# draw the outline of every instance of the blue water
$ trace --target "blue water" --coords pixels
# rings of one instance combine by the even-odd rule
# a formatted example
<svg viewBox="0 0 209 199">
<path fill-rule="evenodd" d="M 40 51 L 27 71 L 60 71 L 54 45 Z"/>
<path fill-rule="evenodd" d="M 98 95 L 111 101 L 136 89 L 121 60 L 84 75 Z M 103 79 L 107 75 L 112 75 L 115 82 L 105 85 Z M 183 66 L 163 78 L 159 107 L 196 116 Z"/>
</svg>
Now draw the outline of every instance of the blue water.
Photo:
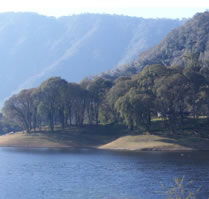
<svg viewBox="0 0 209 199">
<path fill-rule="evenodd" d="M 0 199 L 156 199 L 165 198 L 162 191 L 162 183 L 167 187 L 171 186 L 174 177 L 180 177 L 185 176 L 185 181 L 193 180 L 193 184 L 188 187 L 192 192 L 201 186 L 201 190 L 197 198 L 204 199 L 209 198 L 209 152 L 203 152 L 173 153 L 151 152 L 142 152 L 138 153 L 122 152 L 111 152 L 91 150 L 76 150 L 72 151 L 62 150 L 32 149 L 0 148 L 0 155 L 1 160 L 0 169 Z"/>
</svg>

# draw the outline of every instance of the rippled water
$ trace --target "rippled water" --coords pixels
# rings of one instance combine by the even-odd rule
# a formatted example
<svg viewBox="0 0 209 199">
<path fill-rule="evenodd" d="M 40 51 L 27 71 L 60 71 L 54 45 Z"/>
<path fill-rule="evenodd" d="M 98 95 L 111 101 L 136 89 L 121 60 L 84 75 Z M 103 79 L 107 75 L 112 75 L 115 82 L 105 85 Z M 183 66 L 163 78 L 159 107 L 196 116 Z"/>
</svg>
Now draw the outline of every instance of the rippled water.
<svg viewBox="0 0 209 199">
<path fill-rule="evenodd" d="M 193 180 L 194 184 L 189 187 L 192 191 L 200 186 L 203 186 L 198 198 L 204 199 L 209 197 L 209 152 L 203 152 L 173 153 L 151 152 L 131 153 L 96 151 L 87 150 L 69 151 L 38 149 L 33 150 L 9 148 L 0 148 L 0 155 L 1 164 L 0 169 L 0 199 L 156 199 L 164 198 L 162 191 L 161 183 L 168 186 L 172 183 L 174 177 L 180 177 L 185 176 L 185 180 Z"/>
</svg>

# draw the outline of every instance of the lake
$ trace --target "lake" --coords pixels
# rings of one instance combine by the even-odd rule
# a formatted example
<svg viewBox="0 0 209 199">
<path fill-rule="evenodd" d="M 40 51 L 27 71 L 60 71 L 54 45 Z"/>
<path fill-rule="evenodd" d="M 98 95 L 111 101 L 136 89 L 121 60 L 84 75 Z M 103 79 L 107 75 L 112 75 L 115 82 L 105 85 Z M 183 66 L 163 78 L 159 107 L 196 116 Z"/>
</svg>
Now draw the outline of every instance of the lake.
<svg viewBox="0 0 209 199">
<path fill-rule="evenodd" d="M 0 148 L 1 167 L 0 172 L 0 199 L 158 199 L 165 198 L 162 191 L 162 184 L 168 187 L 172 184 L 174 177 L 180 177 L 185 176 L 185 181 L 192 180 L 193 184 L 189 185 L 189 190 L 195 190 L 201 186 L 201 191 L 197 198 L 205 199 L 209 198 L 209 152 L 175 152 L 171 153 L 159 152 L 112 152 L 86 149 L 69 151 L 65 150 L 31 149 Z"/>
</svg>

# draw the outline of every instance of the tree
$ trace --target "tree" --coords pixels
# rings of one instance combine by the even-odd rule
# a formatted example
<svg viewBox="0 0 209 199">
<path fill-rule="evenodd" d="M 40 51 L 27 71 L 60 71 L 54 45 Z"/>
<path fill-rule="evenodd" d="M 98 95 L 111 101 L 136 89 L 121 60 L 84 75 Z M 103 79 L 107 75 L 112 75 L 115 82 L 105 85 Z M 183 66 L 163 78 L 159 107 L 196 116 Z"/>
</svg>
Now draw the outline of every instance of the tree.
<svg viewBox="0 0 209 199">
<path fill-rule="evenodd" d="M 187 97 L 187 102 L 192 113 L 194 119 L 196 119 L 198 116 L 201 109 L 202 103 L 202 99 L 201 95 L 202 89 L 206 83 L 206 80 L 204 76 L 194 67 L 186 67 L 183 72 L 186 77 L 188 80 L 189 91 Z"/>
<path fill-rule="evenodd" d="M 119 112 L 125 123 L 130 129 L 133 129 L 133 127 L 140 127 L 141 125 L 145 127 L 146 131 L 150 132 L 151 118 L 151 113 L 153 110 L 153 102 L 151 97 L 147 94 L 142 92 L 138 89 L 132 88 L 127 94 L 121 97 L 116 101 L 115 106 L 116 110 Z"/>
<path fill-rule="evenodd" d="M 99 77 L 90 82 L 88 86 L 87 85 L 88 96 L 88 100 L 87 113 L 89 122 L 91 125 L 94 121 L 97 125 L 99 122 L 99 111 L 102 112 L 102 107 L 107 107 L 107 103 L 105 106 L 101 106 L 105 103 L 105 98 L 106 94 L 112 86 L 113 85 L 112 81 Z"/>
<path fill-rule="evenodd" d="M 14 122 L 28 133 L 30 132 L 32 128 L 32 124 L 33 120 L 32 119 L 34 112 L 33 99 L 32 94 L 34 90 L 35 89 L 28 89 L 27 90 L 23 90 L 19 93 L 20 94 L 14 95 L 5 102 L 3 109 L 3 113 L 6 118 Z"/>
<path fill-rule="evenodd" d="M 46 115 L 50 129 L 52 132 L 54 130 L 55 120 L 56 115 L 59 111 L 59 118 L 61 119 L 61 123 L 63 124 L 64 118 L 64 111 L 63 96 L 65 93 L 66 88 L 68 83 L 64 80 L 59 77 L 53 77 L 43 82 L 40 86 L 40 93 L 41 97 L 42 107 L 45 111 L 44 112 Z"/>
<path fill-rule="evenodd" d="M 83 125 L 85 119 L 85 115 L 88 97 L 88 92 L 78 84 L 76 83 L 68 83 L 67 87 L 63 96 L 65 98 L 63 98 L 65 106 L 65 123 L 69 125 L 75 124 L 76 125 Z"/>
<path fill-rule="evenodd" d="M 176 128 L 179 123 L 178 124 L 179 119 L 182 125 L 186 109 L 186 97 L 188 96 L 189 90 L 189 83 L 187 79 L 184 75 L 178 73 L 174 73 L 174 74 L 169 75 L 159 78 L 161 79 L 156 80 L 155 87 L 156 101 L 157 99 L 158 106 L 157 110 L 162 113 L 164 117 L 167 117 L 172 131 L 174 132 Z"/>
<path fill-rule="evenodd" d="M 115 81 L 115 85 L 107 92 L 106 96 L 105 100 L 106 99 L 108 105 L 109 113 L 111 113 L 111 116 L 108 117 L 113 119 L 112 120 L 111 122 L 118 122 L 120 119 L 119 115 L 116 109 L 115 108 L 115 104 L 119 97 L 121 97 L 125 95 L 129 90 L 132 86 L 133 83 L 130 77 L 122 77 L 120 78 L 119 78 Z"/>
</svg>

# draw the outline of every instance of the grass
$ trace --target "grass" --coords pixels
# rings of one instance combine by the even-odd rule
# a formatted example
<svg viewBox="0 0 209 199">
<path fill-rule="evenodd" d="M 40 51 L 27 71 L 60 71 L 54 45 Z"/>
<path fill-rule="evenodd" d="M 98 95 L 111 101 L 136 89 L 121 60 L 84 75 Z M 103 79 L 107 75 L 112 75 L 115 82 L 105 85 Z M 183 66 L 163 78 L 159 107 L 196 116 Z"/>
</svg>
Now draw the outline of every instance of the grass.
<svg viewBox="0 0 209 199">
<path fill-rule="evenodd" d="M 0 136 L 0 146 L 15 147 L 34 147 L 61 148 L 65 147 L 72 148 L 93 148 L 117 150 L 145 150 L 174 151 L 197 150 L 209 150 L 209 141 L 208 124 L 206 118 L 202 118 L 195 122 L 191 118 L 185 121 L 184 129 L 177 128 L 175 133 L 171 133 L 164 123 L 163 119 L 156 119 L 152 121 L 151 133 L 144 133 L 143 129 L 135 129 L 134 131 L 130 131 L 123 126 L 109 125 L 88 126 L 86 125 L 82 127 L 71 127 L 63 130 L 57 127 L 54 132 L 49 132 L 46 128 L 41 131 L 33 132 L 29 134 L 22 132 Z"/>
<path fill-rule="evenodd" d="M 145 150 L 174 151 L 197 150 L 209 150 L 209 128 L 207 118 L 203 117 L 195 121 L 191 118 L 186 119 L 184 122 L 184 128 L 176 128 L 175 133 L 172 133 L 166 124 L 166 121 L 161 118 L 155 118 L 152 120 L 151 133 L 145 133 L 138 129 L 132 132 L 132 135 L 124 136 L 107 144 L 99 147 L 103 149 L 120 150 Z"/>
<path fill-rule="evenodd" d="M 55 132 L 50 132 L 45 130 L 41 131 L 32 132 L 28 134 L 24 132 L 19 132 L 11 134 L 8 134 L 0 136 L 0 146 L 5 147 L 38 147 L 55 148 L 74 147 L 72 148 L 81 147 L 90 147 L 95 148 L 106 143 L 110 142 L 127 133 L 125 129 L 119 126 L 86 126 L 82 127 L 72 127 L 61 130 L 60 128 L 56 128 Z"/>
<path fill-rule="evenodd" d="M 139 150 L 166 151 L 177 151 L 194 150 L 192 144 L 184 140 L 185 144 L 181 144 L 177 139 L 165 137 L 153 135 L 136 135 L 134 136 L 125 136 L 111 142 L 107 144 L 100 146 L 99 148 L 103 149 L 120 150 Z M 209 145 L 209 140 L 208 143 Z"/>
<path fill-rule="evenodd" d="M 149 150 L 172 151 L 195 150 L 209 150 L 209 140 L 207 139 L 193 137 L 183 138 L 171 138 L 163 136 L 153 135 L 125 135 L 128 133 L 118 128 L 94 127 L 82 128 L 73 127 L 64 131 L 58 130 L 54 132 L 49 132 L 43 131 L 33 132 L 29 134 L 22 132 L 0 136 L 0 147 L 35 147 L 58 148 L 97 148 L 101 149 L 122 150 Z"/>
</svg>

